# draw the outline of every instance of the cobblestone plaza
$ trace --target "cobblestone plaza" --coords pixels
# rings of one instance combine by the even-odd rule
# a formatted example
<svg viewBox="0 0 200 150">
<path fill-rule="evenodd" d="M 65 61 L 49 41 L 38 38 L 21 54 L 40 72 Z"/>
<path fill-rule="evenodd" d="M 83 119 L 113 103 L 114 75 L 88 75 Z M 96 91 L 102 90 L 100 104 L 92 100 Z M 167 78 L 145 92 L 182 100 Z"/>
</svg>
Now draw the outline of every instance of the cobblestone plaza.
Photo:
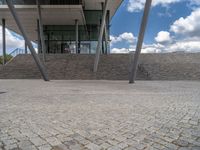
<svg viewBox="0 0 200 150">
<path fill-rule="evenodd" d="M 0 80 L 0 150 L 82 150 L 99 150 L 103 149 L 114 150 L 119 150 L 123 149 L 128 150 L 155 150 L 159 149 L 172 150 L 186 150 L 190 149 L 195 150 L 200 150 L 200 82 L 190 81 L 138 81 L 135 85 L 130 85 L 125 81 L 58 81 L 44 82 L 41 80 Z"/>
</svg>

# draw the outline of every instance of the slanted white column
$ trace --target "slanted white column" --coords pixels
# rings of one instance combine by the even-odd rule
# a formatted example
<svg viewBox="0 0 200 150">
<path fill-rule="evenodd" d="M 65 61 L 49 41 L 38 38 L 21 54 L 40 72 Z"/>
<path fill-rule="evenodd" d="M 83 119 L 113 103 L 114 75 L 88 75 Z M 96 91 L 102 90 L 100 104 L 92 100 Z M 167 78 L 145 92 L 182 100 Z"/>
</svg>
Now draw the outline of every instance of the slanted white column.
<svg viewBox="0 0 200 150">
<path fill-rule="evenodd" d="M 75 43 L 76 49 L 76 54 L 78 54 L 78 50 L 79 44 L 78 46 L 79 34 L 79 29 L 78 20 L 75 20 L 75 25 L 76 27 L 75 31 L 76 29 L 76 39 Z"/>
<path fill-rule="evenodd" d="M 100 50 L 101 46 L 103 35 L 105 24 L 106 20 L 105 22 L 107 13 L 108 5 L 108 1 L 110 0 L 105 0 L 105 4 L 103 13 L 102 18 L 101 24 L 100 31 L 98 39 L 98 42 L 96 50 L 96 54 L 95 58 L 94 67 L 93 71 L 96 72 L 97 72 L 98 68 L 99 59 L 101 50 L 101 48 Z"/>
<path fill-rule="evenodd" d="M 105 47 L 105 52 L 107 55 L 108 49 L 108 38 L 107 27 L 107 23 L 105 20 L 104 33 Z M 104 3 L 102 3 L 102 13 L 104 9 Z M 106 20 L 107 18 L 107 12 L 106 14 Z"/>
<path fill-rule="evenodd" d="M 39 23 L 39 33 L 41 42 L 41 46 L 43 55 L 43 60 L 45 63 L 46 59 L 46 48 L 44 39 L 44 35 L 43 30 L 44 32 L 43 28 L 43 24 L 41 12 L 41 8 L 40 5 L 39 0 L 36 0 L 38 13 Z"/>
<path fill-rule="evenodd" d="M 42 64 L 34 49 L 32 44 L 28 37 L 26 32 L 25 31 L 23 26 L 20 20 L 19 19 L 19 18 L 14 6 L 10 0 L 6 0 L 7 4 L 12 15 L 18 27 L 20 32 L 21 32 L 23 37 L 24 37 L 24 39 L 27 44 L 30 51 L 37 66 L 39 70 L 40 71 L 42 76 L 45 81 L 49 81 L 49 80 L 45 66 Z"/>
<path fill-rule="evenodd" d="M 28 53 L 27 46 L 26 42 L 24 42 L 25 46 L 25 54 L 27 54 Z"/>
<path fill-rule="evenodd" d="M 131 63 L 131 71 L 130 76 L 129 83 L 133 83 L 135 82 L 138 65 L 138 62 L 141 51 L 142 46 L 145 32 L 147 23 L 148 22 L 148 18 L 151 6 L 152 0 L 146 0 L 145 9 L 144 7 L 144 12 L 141 25 L 139 34 L 138 41 L 134 57 L 134 59 Z"/>
<path fill-rule="evenodd" d="M 105 49 L 106 47 L 105 51 L 107 55 L 108 52 L 108 38 L 107 27 L 107 23 L 105 23 L 104 33 L 105 39 Z"/>
<path fill-rule="evenodd" d="M 2 42 L 3 56 L 3 65 L 7 64 L 6 63 L 6 34 L 5 23 L 5 19 L 2 19 Z"/>
</svg>

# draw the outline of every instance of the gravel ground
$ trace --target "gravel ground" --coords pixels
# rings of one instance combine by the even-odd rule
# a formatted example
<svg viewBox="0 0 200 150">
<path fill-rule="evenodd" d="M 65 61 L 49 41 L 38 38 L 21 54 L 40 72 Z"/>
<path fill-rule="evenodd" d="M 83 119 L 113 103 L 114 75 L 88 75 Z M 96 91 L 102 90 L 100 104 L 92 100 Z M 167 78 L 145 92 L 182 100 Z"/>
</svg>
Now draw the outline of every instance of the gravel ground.
<svg viewBox="0 0 200 150">
<path fill-rule="evenodd" d="M 77 150 L 81 149 L 99 150 L 103 149 L 114 150 L 140 150 L 144 149 L 153 150 L 159 149 L 174 150 L 176 149 L 181 150 L 189 149 L 200 150 L 200 82 L 196 81 L 139 81 L 135 84 L 131 85 L 126 81 L 57 81 L 45 82 L 41 80 L 0 80 L 0 150 L 9 149 L 15 150 L 19 149 L 26 150 L 69 150 Z"/>
</svg>

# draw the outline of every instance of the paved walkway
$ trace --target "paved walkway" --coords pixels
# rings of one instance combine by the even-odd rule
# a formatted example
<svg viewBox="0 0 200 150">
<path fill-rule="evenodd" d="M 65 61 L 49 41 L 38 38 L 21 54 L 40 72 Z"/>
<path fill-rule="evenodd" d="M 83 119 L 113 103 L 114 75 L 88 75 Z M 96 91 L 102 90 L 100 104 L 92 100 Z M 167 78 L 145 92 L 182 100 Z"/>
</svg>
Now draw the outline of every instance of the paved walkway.
<svg viewBox="0 0 200 150">
<path fill-rule="evenodd" d="M 185 150 L 187 149 L 200 150 L 200 82 L 178 81 L 139 81 L 134 85 L 130 85 L 124 81 L 58 81 L 44 82 L 41 80 L 0 80 L 0 150 L 4 149 L 41 150 L 77 150 L 81 149 L 98 150 L 104 149 L 113 150 L 140 150 L 144 149 L 151 150 L 161 149 L 170 150 Z"/>
</svg>

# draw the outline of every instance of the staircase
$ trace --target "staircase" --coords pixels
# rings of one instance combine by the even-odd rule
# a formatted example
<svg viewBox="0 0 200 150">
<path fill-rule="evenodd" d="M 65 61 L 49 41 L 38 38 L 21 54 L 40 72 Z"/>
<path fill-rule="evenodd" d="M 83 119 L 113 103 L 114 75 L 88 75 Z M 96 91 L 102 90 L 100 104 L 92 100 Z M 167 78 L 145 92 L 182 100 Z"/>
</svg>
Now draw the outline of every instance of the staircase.
<svg viewBox="0 0 200 150">
<path fill-rule="evenodd" d="M 200 80 L 200 53 L 168 53 L 164 54 L 145 54 L 141 55 L 140 60 L 140 64 L 148 73 L 151 77 L 152 80 Z"/>
<path fill-rule="evenodd" d="M 51 80 L 128 80 L 129 75 L 130 59 L 130 55 L 124 54 L 101 55 L 100 60 L 98 71 L 97 73 L 93 73 L 94 55 L 84 55 L 62 54 L 48 54 L 45 64 L 49 76 Z M 167 54 L 141 54 L 137 74 L 137 80 L 200 80 L 200 53 L 191 54 L 185 53 L 181 54 L 175 53 L 171 53 Z M 39 72 L 31 55 L 29 54 L 19 54 L 6 65 L 4 66 L 0 66 L 0 79 L 40 79 L 41 77 L 40 72 Z M 42 56 L 39 57 L 42 59 Z"/>
<path fill-rule="evenodd" d="M 48 59 L 45 63 L 50 80 L 128 80 L 129 75 L 130 57 L 129 55 L 102 55 L 100 60 L 98 72 L 93 74 L 92 68 L 93 70 L 94 55 L 84 55 L 62 54 L 48 54 L 46 58 Z M 10 62 L 5 66 L 0 67 L 0 79 L 40 79 L 41 77 L 40 72 L 39 72 L 31 55 L 27 54 L 19 54 Z M 146 80 L 150 79 L 144 71 L 145 70 L 139 69 L 137 73 L 137 80 Z M 42 59 L 42 56 L 39 57 Z"/>
</svg>

